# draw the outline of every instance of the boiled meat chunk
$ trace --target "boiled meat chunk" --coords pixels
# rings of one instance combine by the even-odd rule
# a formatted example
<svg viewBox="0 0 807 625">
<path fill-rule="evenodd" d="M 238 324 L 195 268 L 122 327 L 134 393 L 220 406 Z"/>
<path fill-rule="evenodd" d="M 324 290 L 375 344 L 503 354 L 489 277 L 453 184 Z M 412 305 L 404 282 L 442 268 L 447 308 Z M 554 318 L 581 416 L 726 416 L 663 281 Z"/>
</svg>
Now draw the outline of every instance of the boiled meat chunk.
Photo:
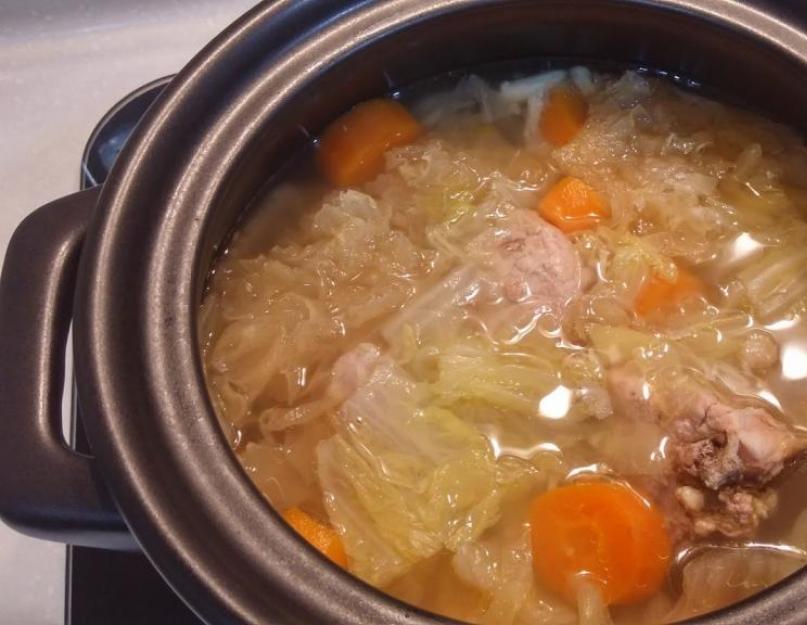
<svg viewBox="0 0 807 625">
<path fill-rule="evenodd" d="M 668 453 L 672 459 L 673 473 L 668 477 L 676 498 L 691 522 L 690 533 L 701 536 L 717 533 L 731 537 L 747 537 L 753 534 L 762 520 L 768 517 L 776 505 L 776 495 L 766 485 L 783 470 L 785 464 L 807 448 L 807 437 L 774 417 L 760 406 L 733 406 L 723 401 L 710 389 L 690 379 L 673 376 L 660 388 L 652 387 L 638 372 L 624 366 L 609 372 L 609 385 L 617 412 L 624 417 L 657 421 L 669 434 Z"/>
<path fill-rule="evenodd" d="M 336 407 L 353 394 L 368 378 L 381 355 L 380 349 L 372 343 L 360 343 L 355 347 L 341 355 L 335 362 L 331 370 L 330 380 L 324 394 L 320 397 L 311 401 L 305 402 L 291 408 L 276 406 L 263 411 L 260 417 L 261 427 L 268 431 L 280 431 L 292 427 L 299 427 L 320 417 Z"/>
<path fill-rule="evenodd" d="M 732 538 L 742 538 L 752 536 L 762 520 L 766 519 L 775 509 L 778 502 L 776 492 L 771 489 L 754 489 L 737 486 L 725 487 L 718 491 L 715 499 L 714 493 L 710 493 L 708 499 L 705 493 L 691 486 L 679 486 L 675 492 L 676 498 L 684 509 L 691 524 L 688 533 L 703 537 L 718 534 Z"/>
<path fill-rule="evenodd" d="M 676 433 L 679 443 L 677 449 L 678 461 L 683 471 L 697 478 L 708 487 L 714 490 L 731 483 L 753 483 L 764 484 L 780 473 L 786 461 L 805 447 L 805 441 L 784 424 L 775 419 L 764 410 L 756 407 L 733 408 L 714 399 L 700 414 L 698 420 L 683 420 L 676 423 Z"/>
<path fill-rule="evenodd" d="M 560 316 L 567 303 L 580 292 L 582 271 L 580 260 L 572 244 L 563 233 L 533 212 L 525 210 L 517 210 L 498 221 L 496 228 L 488 228 L 469 243 L 468 251 L 490 277 L 497 288 L 497 294 L 506 301 L 530 309 L 535 315 L 549 313 Z"/>
<path fill-rule="evenodd" d="M 548 313 L 559 319 L 568 303 L 581 289 L 581 262 L 573 245 L 560 231 L 531 211 L 515 209 L 465 243 L 462 251 L 463 261 L 438 282 L 420 293 L 382 327 L 382 336 L 391 343 L 405 324 L 417 327 L 421 336 L 454 322 L 459 310 L 471 310 L 493 334 L 505 329 L 510 330 Z"/>
<path fill-rule="evenodd" d="M 644 380 L 640 373 L 629 367 L 620 367 L 608 371 L 608 384 L 615 412 L 621 415 L 638 420 L 653 421 L 659 421 L 661 416 L 656 406 L 650 401 L 651 395 L 650 385 Z"/>
<path fill-rule="evenodd" d="M 333 365 L 330 384 L 328 388 L 328 395 L 338 402 L 343 401 L 353 394 L 366 380 L 381 355 L 379 348 L 371 343 L 362 343 L 340 356 Z"/>
</svg>

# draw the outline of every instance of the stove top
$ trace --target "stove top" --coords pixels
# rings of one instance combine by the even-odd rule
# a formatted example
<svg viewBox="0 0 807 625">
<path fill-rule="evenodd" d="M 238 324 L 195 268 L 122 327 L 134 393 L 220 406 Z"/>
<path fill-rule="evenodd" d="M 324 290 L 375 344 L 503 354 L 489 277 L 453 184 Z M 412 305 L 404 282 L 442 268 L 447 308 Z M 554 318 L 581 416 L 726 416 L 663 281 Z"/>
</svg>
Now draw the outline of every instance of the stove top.
<svg viewBox="0 0 807 625">
<path fill-rule="evenodd" d="M 66 590 L 65 621 L 67 625 L 159 625 L 167 622 L 173 625 L 198 625 L 202 623 L 178 597 L 160 576 L 144 555 L 80 547 L 68 546 L 66 564 Z M 81 189 L 103 184 L 118 155 L 140 119 L 171 78 L 163 78 L 141 87 L 119 102 L 102 118 L 88 140 L 81 163 Z M 71 428 L 71 442 L 77 450 L 88 453 L 90 450 L 83 432 L 78 406 L 74 400 Z"/>
<path fill-rule="evenodd" d="M 66 618 L 67 625 L 203 625 L 200 621 L 167 585 L 145 557 L 141 554 L 116 552 L 80 547 L 68 547 L 67 561 Z"/>
</svg>

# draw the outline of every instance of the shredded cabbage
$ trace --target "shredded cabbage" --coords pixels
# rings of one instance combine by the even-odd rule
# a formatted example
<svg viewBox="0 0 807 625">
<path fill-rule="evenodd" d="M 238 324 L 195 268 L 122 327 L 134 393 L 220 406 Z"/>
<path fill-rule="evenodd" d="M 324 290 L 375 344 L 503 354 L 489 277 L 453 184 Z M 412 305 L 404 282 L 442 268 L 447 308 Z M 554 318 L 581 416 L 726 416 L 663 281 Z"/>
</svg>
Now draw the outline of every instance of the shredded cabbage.
<svg viewBox="0 0 807 625">
<path fill-rule="evenodd" d="M 807 260 L 807 248 L 802 241 L 796 244 L 769 249 L 754 259 L 737 275 L 744 287 L 749 299 L 757 312 L 762 318 L 766 319 L 777 313 L 790 313 L 807 298 L 807 278 L 804 274 L 804 267 Z"/>
<path fill-rule="evenodd" d="M 670 621 L 681 620 L 709 612 L 715 609 L 738 601 L 753 594 L 778 581 L 801 567 L 805 561 L 767 549 L 749 547 L 742 548 L 718 548 L 706 551 L 686 564 L 683 569 L 682 594 L 672 611 L 665 620 Z"/>
<path fill-rule="evenodd" d="M 552 623 L 556 625 L 574 625 L 578 622 L 576 611 L 560 600 L 539 589 L 534 581 L 528 524 L 507 519 L 498 527 L 480 540 L 462 545 L 457 551 L 452 560 L 454 571 L 467 585 L 483 590 L 490 599 L 480 619 L 481 625 L 531 625 L 537 623 Z"/>
<path fill-rule="evenodd" d="M 338 434 L 324 442 L 318 447 L 318 472 L 331 522 L 343 537 L 353 572 L 370 583 L 382 586 L 405 572 L 415 563 L 433 555 L 442 549 L 456 550 L 459 546 L 474 539 L 498 520 L 501 503 L 509 488 L 524 480 L 532 479 L 535 471 L 528 463 L 497 462 L 485 437 L 448 410 L 427 405 L 428 391 L 422 384 L 417 384 L 394 362 L 386 360 L 379 363 L 365 386 L 343 405 L 336 418 Z"/>
<path fill-rule="evenodd" d="M 602 358 L 612 366 L 618 365 L 631 360 L 642 362 L 668 360 L 672 357 L 673 347 L 669 341 L 659 336 L 622 326 L 607 326 L 599 324 L 590 324 L 589 329 L 589 335 L 592 345 Z"/>
<path fill-rule="evenodd" d="M 516 412 L 529 416 L 537 414 L 539 400 L 561 384 L 559 373 L 553 362 L 540 356 L 496 353 L 480 340 L 451 345 L 440 351 L 437 358 L 439 374 L 433 390 L 439 401 L 448 405 L 463 400 L 479 400 L 499 408 Z M 554 351 L 553 343 L 548 352 Z"/>
<path fill-rule="evenodd" d="M 607 607 L 604 602 L 600 589 L 595 582 L 582 577 L 578 580 L 577 605 L 579 618 L 578 625 L 612 625 L 613 623 Z"/>
<path fill-rule="evenodd" d="M 500 86 L 500 93 L 504 99 L 520 102 L 526 102 L 529 98 L 543 95 L 548 90 L 552 87 L 564 81 L 568 76 L 567 70 L 553 70 L 547 72 L 511 81 L 505 81 Z"/>
</svg>

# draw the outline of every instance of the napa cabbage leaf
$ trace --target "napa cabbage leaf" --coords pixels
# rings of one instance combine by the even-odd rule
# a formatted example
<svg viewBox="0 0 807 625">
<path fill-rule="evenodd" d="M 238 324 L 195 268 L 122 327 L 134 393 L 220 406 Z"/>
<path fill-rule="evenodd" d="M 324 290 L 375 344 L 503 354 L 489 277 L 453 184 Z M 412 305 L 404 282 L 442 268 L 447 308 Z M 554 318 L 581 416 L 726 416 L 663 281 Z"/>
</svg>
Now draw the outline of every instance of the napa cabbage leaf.
<svg viewBox="0 0 807 625">
<path fill-rule="evenodd" d="M 510 491 L 536 477 L 536 470 L 527 463 L 513 459 L 497 460 L 484 436 L 448 409 L 432 405 L 428 385 L 416 382 L 398 365 L 389 359 L 382 359 L 364 386 L 343 404 L 335 419 L 338 433 L 320 444 L 317 451 L 318 473 L 330 521 L 341 535 L 350 559 L 350 570 L 373 585 L 384 585 L 404 573 L 417 562 L 445 549 L 454 551 L 461 545 L 477 538 L 498 520 L 502 503 Z"/>
</svg>

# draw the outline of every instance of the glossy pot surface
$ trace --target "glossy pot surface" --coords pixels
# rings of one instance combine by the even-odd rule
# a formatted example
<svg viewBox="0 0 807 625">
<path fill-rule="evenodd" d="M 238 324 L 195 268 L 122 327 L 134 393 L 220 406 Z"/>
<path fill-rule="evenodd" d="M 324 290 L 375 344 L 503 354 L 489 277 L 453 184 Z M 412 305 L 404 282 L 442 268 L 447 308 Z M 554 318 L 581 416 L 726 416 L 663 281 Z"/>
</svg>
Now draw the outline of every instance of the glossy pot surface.
<svg viewBox="0 0 807 625">
<path fill-rule="evenodd" d="M 731 0 L 283 0 L 259 5 L 216 39 L 171 82 L 133 136 L 100 193 L 80 194 L 45 207 L 23 225 L 10 246 L 0 287 L 0 374 L 0 469 L 19 472 L 17 484 L 0 484 L 0 511 L 8 522 L 37 535 L 108 546 L 132 546 L 127 529 L 171 585 L 205 621 L 212 624 L 305 623 L 426 625 L 447 621 L 393 600 L 328 564 L 284 526 L 251 483 L 227 445 L 206 393 L 196 335 L 196 316 L 207 271 L 219 245 L 268 178 L 329 122 L 353 103 L 439 73 L 494 62 L 533 58 L 647 67 L 690 79 L 727 98 L 804 129 L 807 124 L 807 30 L 798 11 L 787 13 L 768 4 L 740 4 Z M 60 366 L 58 347 L 64 341 L 74 292 L 73 318 L 79 401 L 95 460 L 77 456 L 60 447 L 53 427 Z M 807 623 L 807 575 L 799 573 L 757 597 L 697 621 L 701 623 Z M 42 259 L 32 270 L 26 262 L 34 253 Z"/>
</svg>

